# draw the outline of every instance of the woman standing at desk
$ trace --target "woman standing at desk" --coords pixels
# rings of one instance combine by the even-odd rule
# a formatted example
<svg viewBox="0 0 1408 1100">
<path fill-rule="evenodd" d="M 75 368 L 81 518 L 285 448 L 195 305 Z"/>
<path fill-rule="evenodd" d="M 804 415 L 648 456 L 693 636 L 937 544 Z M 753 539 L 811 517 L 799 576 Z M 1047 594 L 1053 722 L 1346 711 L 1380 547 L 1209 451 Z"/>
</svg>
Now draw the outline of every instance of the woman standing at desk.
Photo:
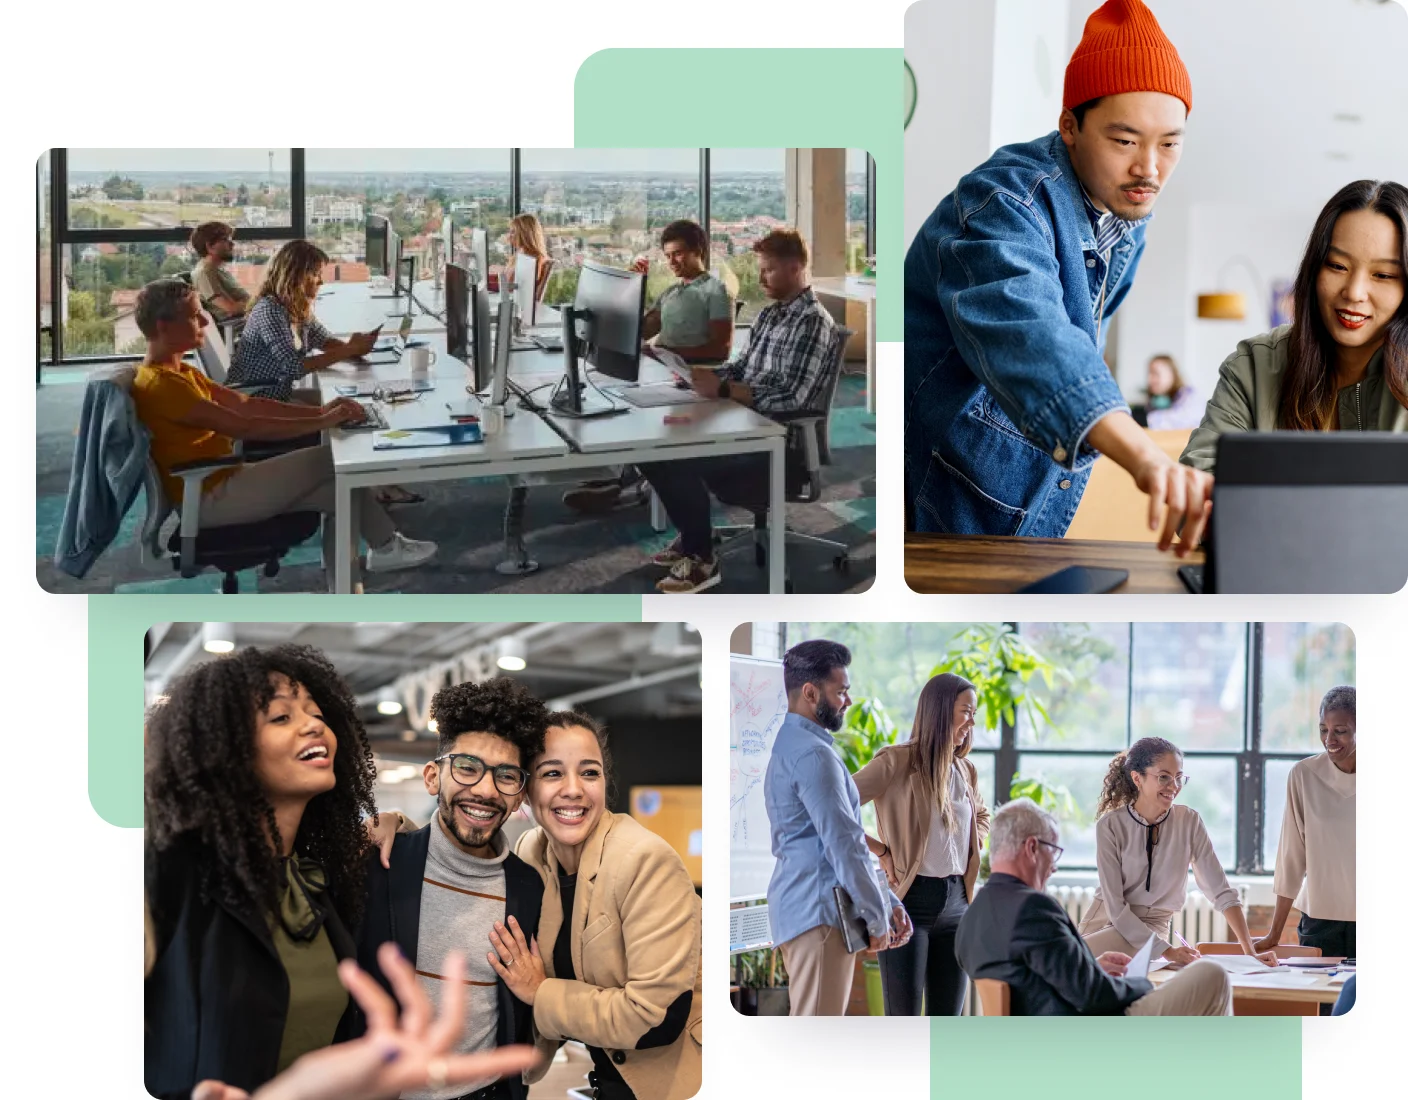
<svg viewBox="0 0 1408 1100">
<path fill-rule="evenodd" d="M 548 252 L 544 232 L 536 216 L 532 214 L 520 214 L 510 220 L 508 231 L 509 254 L 505 267 L 505 284 L 511 287 L 515 279 L 518 257 L 531 256 L 536 260 L 534 300 L 540 302 L 545 292 L 552 265 Z"/>
<path fill-rule="evenodd" d="M 1324 956 L 1356 957 L 1356 688 L 1338 685 L 1325 695 L 1320 706 L 1319 733 L 1325 752 L 1296 763 L 1288 776 L 1285 806 L 1273 882 L 1276 901 L 1270 931 L 1256 946 L 1267 950 L 1279 943 L 1292 905 L 1301 913 L 1298 929 L 1299 944 L 1320 948 Z"/>
<path fill-rule="evenodd" d="M 1326 205 L 1316 222 L 1294 284 L 1294 321 L 1241 343 L 1221 367 L 1219 380 L 1204 414 L 1181 457 L 1182 463 L 1213 472 L 1217 437 L 1224 432 L 1288 430 L 1408 432 L 1408 298 L 1404 298 L 1408 268 L 1408 188 L 1395 182 L 1363 180 L 1346 185 Z"/>
<path fill-rule="evenodd" d="M 1182 771 L 1182 752 L 1166 739 L 1146 736 L 1111 761 L 1097 807 L 1096 852 L 1099 881 L 1095 901 L 1079 928 L 1095 956 L 1111 950 L 1134 956 L 1152 934 L 1156 940 L 1152 955 L 1180 965 L 1199 959 L 1199 952 L 1173 934 L 1171 920 L 1185 905 L 1189 869 L 1202 892 L 1222 914 L 1243 951 L 1274 967 L 1277 962 L 1274 952 L 1253 946 L 1237 891 L 1230 885 L 1198 812 L 1174 801 L 1189 779 Z"/>
<path fill-rule="evenodd" d="M 928 1015 L 960 1015 L 968 982 L 954 955 L 954 939 L 975 887 L 982 845 L 991 818 L 978 790 L 976 768 L 968 761 L 977 703 L 975 687 L 960 676 L 945 673 L 931 678 L 920 693 L 910 741 L 882 749 L 853 776 L 862 804 L 874 800 L 881 839 L 866 838 L 871 850 L 878 856 L 893 889 L 902 900 L 914 930 L 909 943 L 879 953 L 886 1015 L 919 1015 L 925 1001 Z"/>
<path fill-rule="evenodd" d="M 610 764 L 602 726 L 588 716 L 573 712 L 551 714 L 542 749 L 530 763 L 529 803 L 539 827 L 520 837 L 515 853 L 539 871 L 545 885 L 537 939 L 528 945 L 514 920 L 491 931 L 490 963 L 515 996 L 533 1007 L 533 1023 L 548 1059 L 525 1077 L 531 1082 L 542 1078 L 560 1041 L 571 1038 L 587 1044 L 594 1064 L 589 1079 L 598 1100 L 687 1100 L 700 1090 L 702 1060 L 701 933 L 699 900 L 682 860 L 665 841 L 626 815 L 607 810 Z"/>
<path fill-rule="evenodd" d="M 227 377 L 230 384 L 261 384 L 261 395 L 283 401 L 294 400 L 293 382 L 308 374 L 340 362 L 360 357 L 372 349 L 375 337 L 370 333 L 353 334 L 346 342 L 335 338 L 314 316 L 313 307 L 322 283 L 322 267 L 330 260 L 324 252 L 307 240 L 293 240 L 284 245 L 270 262 L 263 285 L 249 315 Z M 298 398 L 317 402 L 317 390 L 299 390 Z"/>
</svg>

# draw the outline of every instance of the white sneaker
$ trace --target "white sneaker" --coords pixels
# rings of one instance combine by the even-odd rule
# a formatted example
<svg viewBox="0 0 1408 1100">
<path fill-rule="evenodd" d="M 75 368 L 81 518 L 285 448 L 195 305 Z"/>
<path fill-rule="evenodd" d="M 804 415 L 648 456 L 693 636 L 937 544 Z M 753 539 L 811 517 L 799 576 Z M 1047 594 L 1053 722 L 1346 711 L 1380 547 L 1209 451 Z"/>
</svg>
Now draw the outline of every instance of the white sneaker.
<svg viewBox="0 0 1408 1100">
<path fill-rule="evenodd" d="M 417 567 L 432 558 L 437 551 L 437 544 L 432 541 L 411 539 L 398 532 L 387 546 L 378 549 L 370 548 L 367 553 L 366 568 L 368 572 L 386 572 Z"/>
</svg>

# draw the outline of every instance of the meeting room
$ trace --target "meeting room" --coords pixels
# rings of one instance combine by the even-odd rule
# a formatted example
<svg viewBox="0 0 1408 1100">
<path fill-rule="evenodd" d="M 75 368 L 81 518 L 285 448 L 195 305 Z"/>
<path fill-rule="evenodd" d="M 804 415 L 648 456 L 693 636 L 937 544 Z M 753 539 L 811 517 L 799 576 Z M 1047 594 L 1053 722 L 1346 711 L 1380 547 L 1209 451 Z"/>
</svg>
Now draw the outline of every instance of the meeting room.
<svg viewBox="0 0 1408 1100">
<path fill-rule="evenodd" d="M 1400 5 L 1363 0 L 918 0 L 905 15 L 906 581 L 916 592 L 1249 593 L 1398 592 L 1408 580 L 1408 553 L 1381 550 L 1408 545 L 1408 145 L 1407 23 Z M 1357 530 L 1357 548 L 1332 547 L 1317 534 L 1327 525 Z"/>
<path fill-rule="evenodd" d="M 146 632 L 144 665 L 145 1085 L 153 1097 L 228 1100 L 246 1096 L 442 1100 L 690 1100 L 702 1081 L 701 917 L 702 873 L 701 638 L 687 623 L 160 622 Z"/>
<path fill-rule="evenodd" d="M 1212 1015 L 1339 1015 L 1353 1007 L 1356 981 L 1356 648 L 1353 632 L 1339 623 L 1199 622 L 753 622 L 734 630 L 730 657 L 731 853 L 729 921 L 731 998 L 743 1015 Z"/>
<path fill-rule="evenodd" d="M 862 149 L 49 149 L 37 162 L 36 570 L 41 588 L 62 593 L 324 592 L 411 593 L 845 593 L 869 588 L 875 572 L 875 162 Z"/>
</svg>

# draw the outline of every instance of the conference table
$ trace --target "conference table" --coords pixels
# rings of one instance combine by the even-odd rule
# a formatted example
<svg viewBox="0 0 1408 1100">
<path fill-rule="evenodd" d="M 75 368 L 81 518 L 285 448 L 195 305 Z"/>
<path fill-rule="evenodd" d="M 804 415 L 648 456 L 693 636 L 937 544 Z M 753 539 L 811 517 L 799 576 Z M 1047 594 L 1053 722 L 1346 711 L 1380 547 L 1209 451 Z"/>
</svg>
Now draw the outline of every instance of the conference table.
<svg viewBox="0 0 1408 1100">
<path fill-rule="evenodd" d="M 873 277 L 867 278 L 853 275 L 841 276 L 813 277 L 811 285 L 814 292 L 844 299 L 863 302 L 866 312 L 866 412 L 872 414 L 875 410 L 876 331 L 876 284 Z"/>
<path fill-rule="evenodd" d="M 1090 540 L 930 534 L 907 533 L 905 539 L 905 581 L 913 591 L 925 594 L 993 594 L 1014 592 L 1071 565 L 1126 570 L 1130 577 L 1113 592 L 1123 594 L 1187 594 L 1187 590 L 1176 572 L 1180 566 L 1203 564 L 1204 552 L 1195 550 L 1183 558 L 1158 550 L 1155 544 Z"/>
<path fill-rule="evenodd" d="M 359 528 L 355 489 L 473 478 L 593 471 L 601 467 L 753 453 L 769 456 L 768 591 L 781 594 L 785 584 L 785 427 L 735 402 L 724 400 L 641 408 L 610 416 L 574 420 L 547 409 L 548 387 L 563 375 L 563 353 L 533 348 L 511 352 L 509 381 L 521 393 L 528 393 L 531 406 L 511 397 L 503 430 L 477 443 L 385 450 L 374 447 L 379 431 L 337 429 L 328 433 L 335 473 L 335 516 L 339 525 L 333 569 L 333 591 L 352 592 L 355 581 L 354 540 L 345 534 Z M 469 377 L 466 365 L 448 355 L 443 322 L 422 311 L 411 329 L 437 356 L 431 372 L 436 388 L 405 402 L 375 402 L 390 430 L 416 430 L 450 423 L 449 403 L 473 414 L 482 404 L 467 388 Z M 337 283 L 330 294 L 319 296 L 315 313 L 338 337 L 374 327 L 388 300 L 373 297 L 372 284 Z M 378 354 L 374 360 L 342 363 L 318 372 L 315 378 L 324 402 L 339 396 L 338 388 L 406 380 L 407 368 Z M 672 378 L 666 366 L 642 356 L 639 381 L 644 386 Z M 598 376 L 602 388 L 620 384 Z"/>
<path fill-rule="evenodd" d="M 1234 1015 L 1317 1015 L 1321 1004 L 1335 1004 L 1343 987 L 1343 980 L 1332 980 L 1330 975 L 1318 969 L 1281 966 L 1273 970 L 1266 968 L 1259 972 L 1243 973 L 1229 972 L 1233 989 Z M 1156 988 L 1180 973 L 1180 968 L 1166 968 L 1149 973 L 1149 980 Z M 1263 976 L 1277 972 L 1300 976 L 1292 979 L 1296 984 L 1278 985 L 1268 984 L 1280 980 L 1280 976 L 1267 978 Z M 1322 961 L 1339 963 L 1344 959 L 1327 957 Z M 1337 975 L 1342 979 L 1348 975 Z"/>
</svg>

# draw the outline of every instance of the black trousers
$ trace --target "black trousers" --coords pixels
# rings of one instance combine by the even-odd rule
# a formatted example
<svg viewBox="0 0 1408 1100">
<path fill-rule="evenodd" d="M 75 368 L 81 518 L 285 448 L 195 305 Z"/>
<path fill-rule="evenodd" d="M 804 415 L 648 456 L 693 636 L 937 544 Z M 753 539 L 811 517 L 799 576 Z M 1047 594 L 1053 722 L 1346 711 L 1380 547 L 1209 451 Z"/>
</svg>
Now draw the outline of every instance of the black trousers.
<svg viewBox="0 0 1408 1100">
<path fill-rule="evenodd" d="M 921 1003 L 925 1005 L 927 1015 L 961 1015 L 968 979 L 955 959 L 954 944 L 958 924 L 968 907 L 961 874 L 942 878 L 916 876 L 902 901 L 914 927 L 913 935 L 905 946 L 879 952 L 886 1016 L 921 1016 Z"/>
<path fill-rule="evenodd" d="M 1356 958 L 1356 922 L 1314 918 L 1302 913 L 1297 929 L 1299 941 L 1302 945 L 1320 948 L 1323 956 L 1342 956 L 1348 958 Z M 1319 1014 L 1323 1016 L 1332 1015 L 1333 1005 L 1321 1004 Z"/>
<path fill-rule="evenodd" d="M 768 497 L 768 456 L 764 454 L 737 455 L 644 464 L 639 469 L 651 485 L 680 535 L 683 553 L 707 560 L 713 557 L 710 493 L 711 489 L 730 502 L 766 504 Z"/>
</svg>

